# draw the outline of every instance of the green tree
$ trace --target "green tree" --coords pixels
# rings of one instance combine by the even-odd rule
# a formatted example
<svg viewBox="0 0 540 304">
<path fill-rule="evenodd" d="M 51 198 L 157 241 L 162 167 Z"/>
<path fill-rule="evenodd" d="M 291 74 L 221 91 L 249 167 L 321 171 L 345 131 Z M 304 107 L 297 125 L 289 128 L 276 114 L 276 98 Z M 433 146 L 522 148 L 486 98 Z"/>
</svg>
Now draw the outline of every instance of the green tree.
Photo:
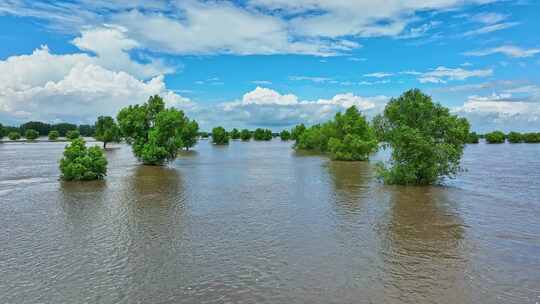
<svg viewBox="0 0 540 304">
<path fill-rule="evenodd" d="M 157 95 L 153 95 L 145 104 L 129 106 L 121 110 L 117 116 L 117 120 L 121 131 L 127 142 L 132 145 L 132 149 L 135 156 L 146 165 L 162 165 L 166 162 L 175 159 L 179 149 L 185 146 L 182 140 L 182 132 L 188 121 L 183 112 L 172 108 L 165 108 L 165 104 L 162 98 Z"/>
<path fill-rule="evenodd" d="M 52 131 L 49 131 L 48 135 L 48 139 L 51 140 L 57 140 L 59 137 L 59 132 L 55 130 L 50 130 Z"/>
<path fill-rule="evenodd" d="M 77 126 L 75 124 L 65 123 L 57 123 L 59 124 L 52 125 L 52 129 L 58 131 L 61 137 L 65 137 L 66 136 L 68 131 L 73 130 L 77 130 Z"/>
<path fill-rule="evenodd" d="M 69 130 L 68 132 L 67 130 L 66 137 L 68 140 L 72 140 L 76 139 L 80 137 L 80 134 L 78 130 Z"/>
<path fill-rule="evenodd" d="M 252 136 L 251 131 L 250 131 L 247 129 L 243 129 L 241 132 L 240 136 L 242 141 L 248 141 L 250 140 Z"/>
<path fill-rule="evenodd" d="M 207 138 L 209 137 L 209 133 L 207 132 L 199 132 L 199 133 L 198 135 L 202 138 Z"/>
<path fill-rule="evenodd" d="M 521 143 L 524 141 L 524 137 L 521 133 L 515 132 L 509 132 L 507 136 L 509 143 Z"/>
<path fill-rule="evenodd" d="M 188 121 L 190 120 L 186 119 L 187 123 L 185 125 L 182 130 L 181 136 L 183 144 L 183 146 L 187 151 L 197 143 L 197 139 L 199 127 L 198 123 L 194 120 Z"/>
<path fill-rule="evenodd" d="M 91 125 L 83 124 L 84 125 L 79 125 L 78 128 L 80 135 L 84 137 L 94 137 L 96 132 L 95 125 Z"/>
<path fill-rule="evenodd" d="M 487 133 L 485 136 L 486 142 L 490 144 L 497 144 L 504 143 L 505 141 L 505 135 L 503 132 L 499 131 L 492 131 L 494 132 Z"/>
<path fill-rule="evenodd" d="M 304 124 L 300 124 L 296 126 L 291 130 L 291 139 L 297 141 L 300 136 L 306 129 L 306 128 Z"/>
<path fill-rule="evenodd" d="M 467 142 L 465 143 L 472 144 L 478 144 L 479 142 L 479 135 L 475 132 L 470 132 L 467 138 Z"/>
<path fill-rule="evenodd" d="M 254 140 L 259 141 L 270 141 L 272 138 L 272 131 L 268 129 L 257 128 L 254 132 L 253 136 Z"/>
<path fill-rule="evenodd" d="M 235 128 L 233 128 L 230 133 L 230 138 L 236 140 L 236 139 L 240 139 L 241 135 L 239 130 Z"/>
<path fill-rule="evenodd" d="M 31 121 L 23 124 L 19 127 L 22 134 L 26 134 L 26 131 L 30 129 L 38 132 L 38 136 L 46 136 L 51 129 L 52 126 L 49 124 L 37 121 Z"/>
<path fill-rule="evenodd" d="M 523 136 L 524 142 L 527 143 L 540 143 L 540 132 L 535 133 L 533 132 L 529 133 L 525 133 Z"/>
<path fill-rule="evenodd" d="M 5 130 L 2 124 L 0 124 L 0 140 L 2 140 L 5 135 Z"/>
<path fill-rule="evenodd" d="M 60 162 L 61 179 L 68 181 L 81 181 L 102 179 L 106 175 L 107 167 L 107 161 L 102 151 L 99 147 L 95 147 L 86 148 L 85 141 L 81 138 L 76 138 L 66 147 L 63 156 Z"/>
<path fill-rule="evenodd" d="M 226 131 L 223 127 L 219 126 L 212 129 L 212 142 L 215 144 L 220 145 L 224 145 L 229 143 L 229 137 Z"/>
<path fill-rule="evenodd" d="M 25 132 L 25 138 L 28 140 L 32 141 L 38 138 L 39 136 L 39 135 L 38 131 L 31 129 L 27 129 Z"/>
<path fill-rule="evenodd" d="M 8 138 L 11 140 L 19 140 L 20 138 L 21 137 L 19 132 L 15 132 L 13 131 L 8 134 Z"/>
<path fill-rule="evenodd" d="M 448 109 L 437 103 L 433 102 L 430 96 L 423 94 L 418 88 L 404 93 L 399 97 L 391 99 L 386 106 L 381 119 L 377 121 L 377 128 L 380 132 L 381 138 L 392 149 L 389 167 L 381 163 L 378 166 L 380 176 L 387 184 L 433 184 L 447 177 L 452 177 L 460 171 L 461 167 L 460 163 L 466 141 L 469 134 L 470 127 L 467 120 L 451 114 Z"/>
<path fill-rule="evenodd" d="M 95 134 L 94 136 L 96 140 L 103 142 L 103 149 L 107 149 L 106 148 L 107 143 L 114 142 L 120 142 L 121 138 L 121 134 L 120 129 L 112 117 L 108 116 L 99 116 L 95 124 Z"/>
<path fill-rule="evenodd" d="M 280 133 L 280 137 L 282 141 L 288 141 L 290 139 L 291 135 L 289 131 L 287 130 L 282 130 Z"/>
</svg>

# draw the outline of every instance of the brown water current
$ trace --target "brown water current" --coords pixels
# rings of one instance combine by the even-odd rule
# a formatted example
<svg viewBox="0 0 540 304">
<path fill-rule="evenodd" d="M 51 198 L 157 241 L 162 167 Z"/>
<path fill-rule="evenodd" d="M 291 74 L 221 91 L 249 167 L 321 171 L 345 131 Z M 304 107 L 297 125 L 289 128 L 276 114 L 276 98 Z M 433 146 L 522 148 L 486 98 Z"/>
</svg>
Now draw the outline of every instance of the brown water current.
<svg viewBox="0 0 540 304">
<path fill-rule="evenodd" d="M 322 156 L 298 153 L 291 149 L 292 143 L 274 140 L 270 142 L 231 142 L 230 146 L 218 147 L 203 141 L 166 167 L 141 166 L 133 157 L 129 146 L 117 145 L 106 152 L 109 163 L 109 173 L 104 181 L 81 183 L 59 181 L 58 165 L 65 143 L 0 143 L 0 303 L 540 303 L 540 144 L 471 145 L 466 148 L 463 163 L 466 171 L 442 186 L 422 187 L 385 186 L 375 178 L 374 161 L 385 157 L 383 152 L 371 162 L 334 162 Z"/>
</svg>

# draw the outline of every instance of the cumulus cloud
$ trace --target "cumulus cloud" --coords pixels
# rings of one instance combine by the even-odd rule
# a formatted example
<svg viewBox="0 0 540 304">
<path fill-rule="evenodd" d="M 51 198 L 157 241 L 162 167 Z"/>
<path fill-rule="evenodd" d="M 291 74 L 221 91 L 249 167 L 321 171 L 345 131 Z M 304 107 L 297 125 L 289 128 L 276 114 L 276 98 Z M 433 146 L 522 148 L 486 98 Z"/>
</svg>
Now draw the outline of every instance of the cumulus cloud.
<svg viewBox="0 0 540 304">
<path fill-rule="evenodd" d="M 498 47 L 475 51 L 466 52 L 465 55 L 472 56 L 485 56 L 499 53 L 508 56 L 508 57 L 521 58 L 531 57 L 539 53 L 540 53 L 540 48 L 524 49 L 516 46 L 508 45 L 504 45 Z"/>
</svg>

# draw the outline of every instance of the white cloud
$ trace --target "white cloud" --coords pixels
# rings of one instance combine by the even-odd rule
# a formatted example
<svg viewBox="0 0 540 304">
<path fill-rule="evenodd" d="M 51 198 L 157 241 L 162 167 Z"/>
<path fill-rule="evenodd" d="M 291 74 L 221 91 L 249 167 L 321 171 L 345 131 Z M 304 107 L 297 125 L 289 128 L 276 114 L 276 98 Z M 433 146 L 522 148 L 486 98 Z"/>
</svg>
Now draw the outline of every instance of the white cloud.
<svg viewBox="0 0 540 304">
<path fill-rule="evenodd" d="M 384 78 L 389 77 L 395 75 L 392 73 L 380 72 L 377 72 L 373 73 L 365 74 L 362 76 L 366 77 L 379 78 Z"/>
<path fill-rule="evenodd" d="M 435 69 L 428 72 L 422 73 L 418 80 L 422 83 L 445 83 L 452 80 L 465 80 L 472 77 L 484 77 L 489 76 L 493 74 L 493 70 L 491 69 L 468 70 L 460 68 L 451 68 L 440 66 Z"/>
<path fill-rule="evenodd" d="M 290 76 L 289 79 L 295 81 L 310 81 L 316 83 L 321 83 L 328 82 L 332 81 L 332 78 L 324 77 L 319 77 L 301 76 Z"/>
<path fill-rule="evenodd" d="M 497 13 L 481 13 L 470 17 L 471 20 L 479 23 L 488 24 L 493 24 L 498 23 L 508 18 L 508 16 L 506 15 L 501 14 Z"/>
<path fill-rule="evenodd" d="M 493 54 L 500 53 L 505 55 L 509 57 L 520 58 L 531 57 L 539 53 L 540 53 L 540 48 L 524 49 L 516 46 L 508 45 L 504 45 L 498 47 L 482 50 L 466 52 L 465 55 L 472 56 L 485 56 Z"/>
<path fill-rule="evenodd" d="M 492 24 L 477 29 L 468 31 L 462 34 L 465 37 L 473 36 L 490 33 L 501 30 L 507 29 L 515 26 L 519 24 L 518 22 L 508 22 L 504 23 Z"/>
</svg>

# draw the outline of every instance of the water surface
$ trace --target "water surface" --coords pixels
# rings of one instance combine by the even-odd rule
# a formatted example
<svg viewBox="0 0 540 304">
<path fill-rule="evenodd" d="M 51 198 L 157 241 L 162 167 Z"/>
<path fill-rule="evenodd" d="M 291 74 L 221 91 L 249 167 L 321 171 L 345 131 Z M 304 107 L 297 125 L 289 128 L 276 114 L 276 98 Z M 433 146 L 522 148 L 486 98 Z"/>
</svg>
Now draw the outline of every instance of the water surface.
<svg viewBox="0 0 540 304">
<path fill-rule="evenodd" d="M 132 156 L 129 146 L 119 145 L 106 152 L 109 163 L 109 174 L 104 181 L 84 183 L 60 183 L 57 163 L 66 143 L 0 143 L 0 303 L 538 303 L 540 297 L 540 144 L 471 145 L 466 148 L 464 159 L 465 172 L 444 186 L 424 187 L 384 186 L 376 180 L 372 163 L 333 162 L 324 157 L 293 152 L 290 143 L 275 140 L 271 142 L 233 142 L 227 147 L 216 147 L 203 140 L 194 151 L 183 154 L 167 167 L 140 166 Z"/>
</svg>

